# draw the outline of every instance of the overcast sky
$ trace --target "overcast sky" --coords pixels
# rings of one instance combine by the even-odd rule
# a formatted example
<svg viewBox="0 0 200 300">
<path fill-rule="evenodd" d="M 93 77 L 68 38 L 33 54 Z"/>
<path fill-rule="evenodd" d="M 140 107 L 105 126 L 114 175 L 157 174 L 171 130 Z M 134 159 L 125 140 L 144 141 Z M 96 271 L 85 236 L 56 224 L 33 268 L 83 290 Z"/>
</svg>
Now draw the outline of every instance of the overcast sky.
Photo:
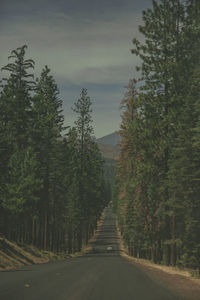
<svg viewBox="0 0 200 300">
<path fill-rule="evenodd" d="M 65 120 L 65 125 L 73 125 L 74 115 L 71 108 L 78 97 L 82 88 L 87 88 L 93 104 L 93 113 L 95 136 L 100 137 L 119 129 L 120 121 L 120 113 L 119 106 L 129 79 L 136 76 L 135 67 L 137 63 L 137 58 L 129 52 L 132 47 L 132 39 L 139 36 L 138 27 L 141 22 L 141 11 L 151 6 L 151 0 L 33 0 L 0 0 L 0 67 L 7 64 L 10 51 L 27 43 L 28 47 L 26 58 L 31 58 L 36 62 L 35 75 L 38 76 L 45 65 L 49 66 L 60 90 L 60 96 L 63 101 Z M 6 76 L 2 72 L 0 76 Z"/>
</svg>

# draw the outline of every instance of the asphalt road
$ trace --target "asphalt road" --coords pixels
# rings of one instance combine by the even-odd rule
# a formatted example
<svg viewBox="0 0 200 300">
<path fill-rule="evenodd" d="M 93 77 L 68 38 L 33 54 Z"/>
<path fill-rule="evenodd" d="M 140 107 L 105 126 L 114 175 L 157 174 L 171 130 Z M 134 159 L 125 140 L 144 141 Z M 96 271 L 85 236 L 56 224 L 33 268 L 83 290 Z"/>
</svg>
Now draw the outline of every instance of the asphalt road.
<svg viewBox="0 0 200 300">
<path fill-rule="evenodd" d="M 105 214 L 104 222 L 96 242 L 94 243 L 92 251 L 86 255 L 82 257 L 70 259 L 60 262 L 29 266 L 10 271 L 6 271 L 0 272 L 0 300 L 95 300 L 178 300 L 181 299 L 171 293 L 166 287 L 162 286 L 156 282 L 140 269 L 120 256 L 115 224 L 115 218 L 112 212 L 111 208 L 107 208 Z"/>
</svg>

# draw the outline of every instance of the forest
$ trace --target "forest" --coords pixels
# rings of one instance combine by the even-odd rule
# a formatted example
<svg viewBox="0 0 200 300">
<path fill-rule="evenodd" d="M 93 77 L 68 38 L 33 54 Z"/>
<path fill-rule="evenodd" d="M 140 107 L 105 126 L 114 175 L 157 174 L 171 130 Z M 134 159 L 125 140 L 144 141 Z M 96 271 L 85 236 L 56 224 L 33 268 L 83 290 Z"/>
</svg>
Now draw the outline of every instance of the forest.
<svg viewBox="0 0 200 300">
<path fill-rule="evenodd" d="M 122 138 L 113 197 L 114 209 L 117 214 L 119 226 L 130 255 L 139 258 L 149 259 L 156 263 L 195 269 L 200 273 L 200 0 L 161 0 L 152 2 L 152 8 L 143 11 L 143 22 L 139 29 L 141 39 L 133 39 L 133 45 L 132 54 L 138 56 L 141 63 L 137 65 L 138 77 L 130 80 L 124 98 L 121 103 L 122 115 L 120 134 Z"/>
<path fill-rule="evenodd" d="M 31 244 L 39 248 L 56 252 L 64 251 L 69 254 L 81 250 L 82 246 L 86 244 L 93 233 L 103 209 L 109 200 L 109 189 L 104 179 L 103 160 L 95 140 L 92 122 L 92 103 L 86 89 L 82 89 L 79 99 L 75 102 L 73 110 L 77 117 L 74 125 L 65 129 L 62 103 L 57 85 L 48 66 L 44 67 L 39 78 L 35 80 L 33 72 L 35 64 L 34 60 L 26 58 L 26 44 L 11 52 L 8 64 L 1 69 L 5 77 L 1 80 L 0 103 L 0 229 L 0 234 L 10 240 L 23 244 Z"/>
<path fill-rule="evenodd" d="M 21 244 L 31 244 L 41 249 L 71 253 L 81 250 L 93 234 L 102 211 L 110 200 L 110 191 L 107 180 L 116 173 L 112 197 L 113 208 L 116 214 L 120 230 L 130 255 L 150 260 L 155 263 L 195 269 L 200 273 L 200 46 L 200 0 L 152 0 L 152 7 L 143 11 L 142 23 L 139 27 L 140 39 L 133 38 L 132 55 L 137 56 L 139 64 L 136 68 L 138 76 L 129 80 L 121 106 L 122 115 L 120 129 L 121 140 L 116 172 L 112 161 L 107 160 L 105 165 L 95 140 L 92 122 L 92 103 L 86 89 L 82 89 L 79 97 L 74 104 L 73 110 L 77 117 L 73 126 L 65 128 L 63 110 L 58 87 L 48 66 L 44 67 L 39 78 L 35 78 L 33 74 L 35 63 L 32 59 L 26 58 L 26 45 L 13 50 L 8 58 L 8 64 L 1 68 L 3 75 L 0 88 L 0 235 Z"/>
</svg>

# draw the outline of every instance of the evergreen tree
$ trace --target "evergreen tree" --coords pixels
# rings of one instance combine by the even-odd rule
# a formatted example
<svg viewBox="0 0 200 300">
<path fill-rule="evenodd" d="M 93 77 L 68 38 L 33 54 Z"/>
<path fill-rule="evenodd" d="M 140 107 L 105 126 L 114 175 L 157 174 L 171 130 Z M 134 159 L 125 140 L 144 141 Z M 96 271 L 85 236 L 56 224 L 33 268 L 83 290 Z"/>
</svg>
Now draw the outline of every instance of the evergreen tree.
<svg viewBox="0 0 200 300">
<path fill-rule="evenodd" d="M 5 200 L 9 201 L 9 196 L 8 185 L 10 182 L 12 175 L 9 169 L 14 154 L 20 152 L 26 153 L 26 149 L 30 144 L 30 125 L 32 116 L 31 115 L 31 92 L 34 86 L 34 82 L 28 79 L 33 78 L 33 74 L 29 73 L 30 69 L 34 68 L 34 61 L 30 59 L 25 59 L 25 51 L 28 46 L 25 45 L 12 51 L 8 59 L 15 60 L 1 69 L 3 71 L 8 71 L 9 75 L 8 78 L 3 78 L 1 87 L 2 89 L 0 99 L 0 135 L 1 139 L 0 144 L 0 154 L 1 158 L 0 167 L 0 198 L 1 196 L 0 205 L 3 211 L 4 208 L 3 214 L 4 224 L 8 224 L 10 219 L 9 216 L 9 205 L 6 205 Z M 7 232 L 8 226 L 4 225 L 4 232 Z M 15 156 L 15 160 L 19 158 L 19 156 Z M 5 203 L 2 205 L 3 198 Z M 23 170 L 19 170 L 20 174 Z"/>
<path fill-rule="evenodd" d="M 91 112 L 92 112 L 91 107 L 91 102 L 90 98 L 87 94 L 87 89 L 82 89 L 80 97 L 77 101 L 74 106 L 73 111 L 78 114 L 78 118 L 75 122 L 75 127 L 77 131 L 78 145 L 78 152 L 79 156 L 78 157 L 80 166 L 79 175 L 79 195 L 80 203 L 81 223 L 80 223 L 78 236 L 79 250 L 81 250 L 83 237 L 83 227 L 87 226 L 86 222 L 87 220 L 89 205 L 87 196 L 87 170 L 86 170 L 88 162 L 88 156 L 90 149 L 91 140 L 92 140 L 93 129 L 91 125 L 92 121 Z"/>
<path fill-rule="evenodd" d="M 22 242 L 31 243 L 32 239 L 32 222 L 36 216 L 37 203 L 39 199 L 37 193 L 41 187 L 41 180 L 37 177 L 38 169 L 38 164 L 36 160 L 36 157 L 31 147 L 28 147 L 25 151 L 19 150 L 14 153 L 11 157 L 9 163 L 9 181 L 6 185 L 6 196 L 3 201 L 3 206 L 6 211 L 8 211 L 12 218 L 11 217 L 10 221 L 12 225 L 7 228 L 7 236 L 12 239 Z"/>
<path fill-rule="evenodd" d="M 163 262 L 174 265 L 180 263 L 193 267 L 199 267 L 199 239 L 197 234 L 199 226 L 199 206 L 198 202 L 199 186 L 199 170 L 198 141 L 198 130 L 199 74 L 198 70 L 200 42 L 199 37 L 199 2 L 190 0 L 185 3 L 178 0 L 161 0 L 152 2 L 152 8 L 143 12 L 143 18 L 144 24 L 138 28 L 145 38 L 143 44 L 134 38 L 133 42 L 135 47 L 132 52 L 140 57 L 142 64 L 138 69 L 141 75 L 140 82 L 140 88 L 135 92 L 134 85 L 130 84 L 127 96 L 122 102 L 125 107 L 125 111 L 122 116 L 121 133 L 122 137 L 117 184 L 115 188 L 116 206 L 118 210 L 119 220 L 124 237 L 128 245 L 130 253 L 137 256 L 151 259 L 157 262 Z"/>
<path fill-rule="evenodd" d="M 33 118 L 32 141 L 40 166 L 39 178 L 43 181 L 43 186 L 40 192 L 40 201 L 39 206 L 40 216 L 40 227 L 41 241 L 42 239 L 44 248 L 47 248 L 48 241 L 49 225 L 51 221 L 51 211 L 53 208 L 53 203 L 55 199 L 52 195 L 52 189 L 54 188 L 55 182 L 52 178 L 56 167 L 54 169 L 54 161 L 56 160 L 55 153 L 55 149 L 57 149 L 57 140 L 60 135 L 63 128 L 62 101 L 58 97 L 58 89 L 54 79 L 50 74 L 50 70 L 47 66 L 42 70 L 41 77 L 37 81 L 37 85 L 35 91 L 35 95 L 33 99 Z"/>
<path fill-rule="evenodd" d="M 28 47 L 25 45 L 12 51 L 8 59 L 13 59 L 14 62 L 8 64 L 0 70 L 11 72 L 9 78 L 3 78 L 3 89 L 1 97 L 2 106 L 6 107 L 6 115 L 2 116 L 4 121 L 5 130 L 10 137 L 12 143 L 14 143 L 16 148 L 23 149 L 28 145 L 31 115 L 31 98 L 30 91 L 33 90 L 35 83 L 34 81 L 30 81 L 29 78 L 33 78 L 34 76 L 28 72 L 30 68 L 34 68 L 34 61 L 31 59 L 25 59 L 25 49 Z"/>
<path fill-rule="evenodd" d="M 104 205 L 102 202 L 103 200 L 104 185 L 103 172 L 103 162 L 98 148 L 94 141 L 93 131 L 93 127 L 91 126 L 92 120 L 91 111 L 92 113 L 91 104 L 92 104 L 90 98 L 87 94 L 87 90 L 83 89 L 81 92 L 80 97 L 75 104 L 74 111 L 78 114 L 78 118 L 75 122 L 75 126 L 77 134 L 77 149 L 79 166 L 79 184 L 78 182 L 79 192 L 80 218 L 81 222 L 79 227 L 78 238 L 78 247 L 80 251 L 83 241 L 88 242 L 89 235 L 94 229 L 100 213 Z"/>
<path fill-rule="evenodd" d="M 44 249 L 50 249 L 57 252 L 66 251 L 70 253 L 80 250 L 83 243 L 87 243 L 96 226 L 99 217 L 108 200 L 103 172 L 103 163 L 100 152 L 95 142 L 93 134 L 91 111 L 91 102 L 86 90 L 82 90 L 80 99 L 75 104 L 75 111 L 79 114 L 74 127 L 69 129 L 65 137 L 61 136 L 64 120 L 62 113 L 62 102 L 59 97 L 58 87 L 47 66 L 43 69 L 41 75 L 36 84 L 28 79 L 34 76 L 27 71 L 34 66 L 34 61 L 25 59 L 25 46 L 12 51 L 10 58 L 16 60 L 2 69 L 11 73 L 9 78 L 4 80 L 0 97 L 0 152 L 1 156 L 0 165 L 0 232 L 8 238 L 21 243 L 30 243 Z"/>
</svg>

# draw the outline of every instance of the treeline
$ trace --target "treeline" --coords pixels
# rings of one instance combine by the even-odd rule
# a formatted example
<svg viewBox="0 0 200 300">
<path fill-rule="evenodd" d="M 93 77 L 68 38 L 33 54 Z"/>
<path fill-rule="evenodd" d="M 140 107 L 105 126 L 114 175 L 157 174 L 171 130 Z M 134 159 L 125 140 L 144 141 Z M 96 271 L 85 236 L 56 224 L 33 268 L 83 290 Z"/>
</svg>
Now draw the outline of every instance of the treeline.
<svg viewBox="0 0 200 300">
<path fill-rule="evenodd" d="M 78 114 L 74 127 L 64 128 L 64 118 L 62 112 L 62 102 L 59 97 L 58 87 L 47 66 L 43 69 L 39 78 L 34 81 L 34 76 L 31 71 L 35 64 L 33 60 L 25 58 L 26 45 L 11 52 L 10 61 L 2 70 L 9 72 L 9 76 L 2 79 L 0 98 L 0 233 L 9 239 L 21 243 L 27 243 L 35 245 L 40 248 L 56 251 L 66 250 L 70 253 L 81 249 L 83 244 L 87 243 L 89 238 L 93 233 L 102 210 L 108 201 L 109 193 L 106 188 L 103 171 L 103 162 L 93 134 L 91 111 L 91 100 L 84 88 L 81 92 L 80 97 L 74 105 L 74 111 Z M 65 129 L 65 136 L 61 135 Z"/>
<path fill-rule="evenodd" d="M 131 255 L 141 258 L 150 259 L 157 263 L 164 263 L 168 265 L 177 265 L 200 270 L 200 0 L 181 1 L 177 0 L 161 0 L 152 2 L 152 8 L 143 11 L 143 24 L 138 28 L 143 37 L 141 42 L 136 39 L 133 40 L 134 47 L 132 53 L 140 58 L 141 64 L 138 68 L 140 78 L 136 80 L 130 80 L 126 94 L 121 104 L 123 111 L 120 133 L 122 137 L 120 157 L 118 163 L 118 173 L 113 194 L 114 207 L 117 212 L 120 228 Z"/>
</svg>

